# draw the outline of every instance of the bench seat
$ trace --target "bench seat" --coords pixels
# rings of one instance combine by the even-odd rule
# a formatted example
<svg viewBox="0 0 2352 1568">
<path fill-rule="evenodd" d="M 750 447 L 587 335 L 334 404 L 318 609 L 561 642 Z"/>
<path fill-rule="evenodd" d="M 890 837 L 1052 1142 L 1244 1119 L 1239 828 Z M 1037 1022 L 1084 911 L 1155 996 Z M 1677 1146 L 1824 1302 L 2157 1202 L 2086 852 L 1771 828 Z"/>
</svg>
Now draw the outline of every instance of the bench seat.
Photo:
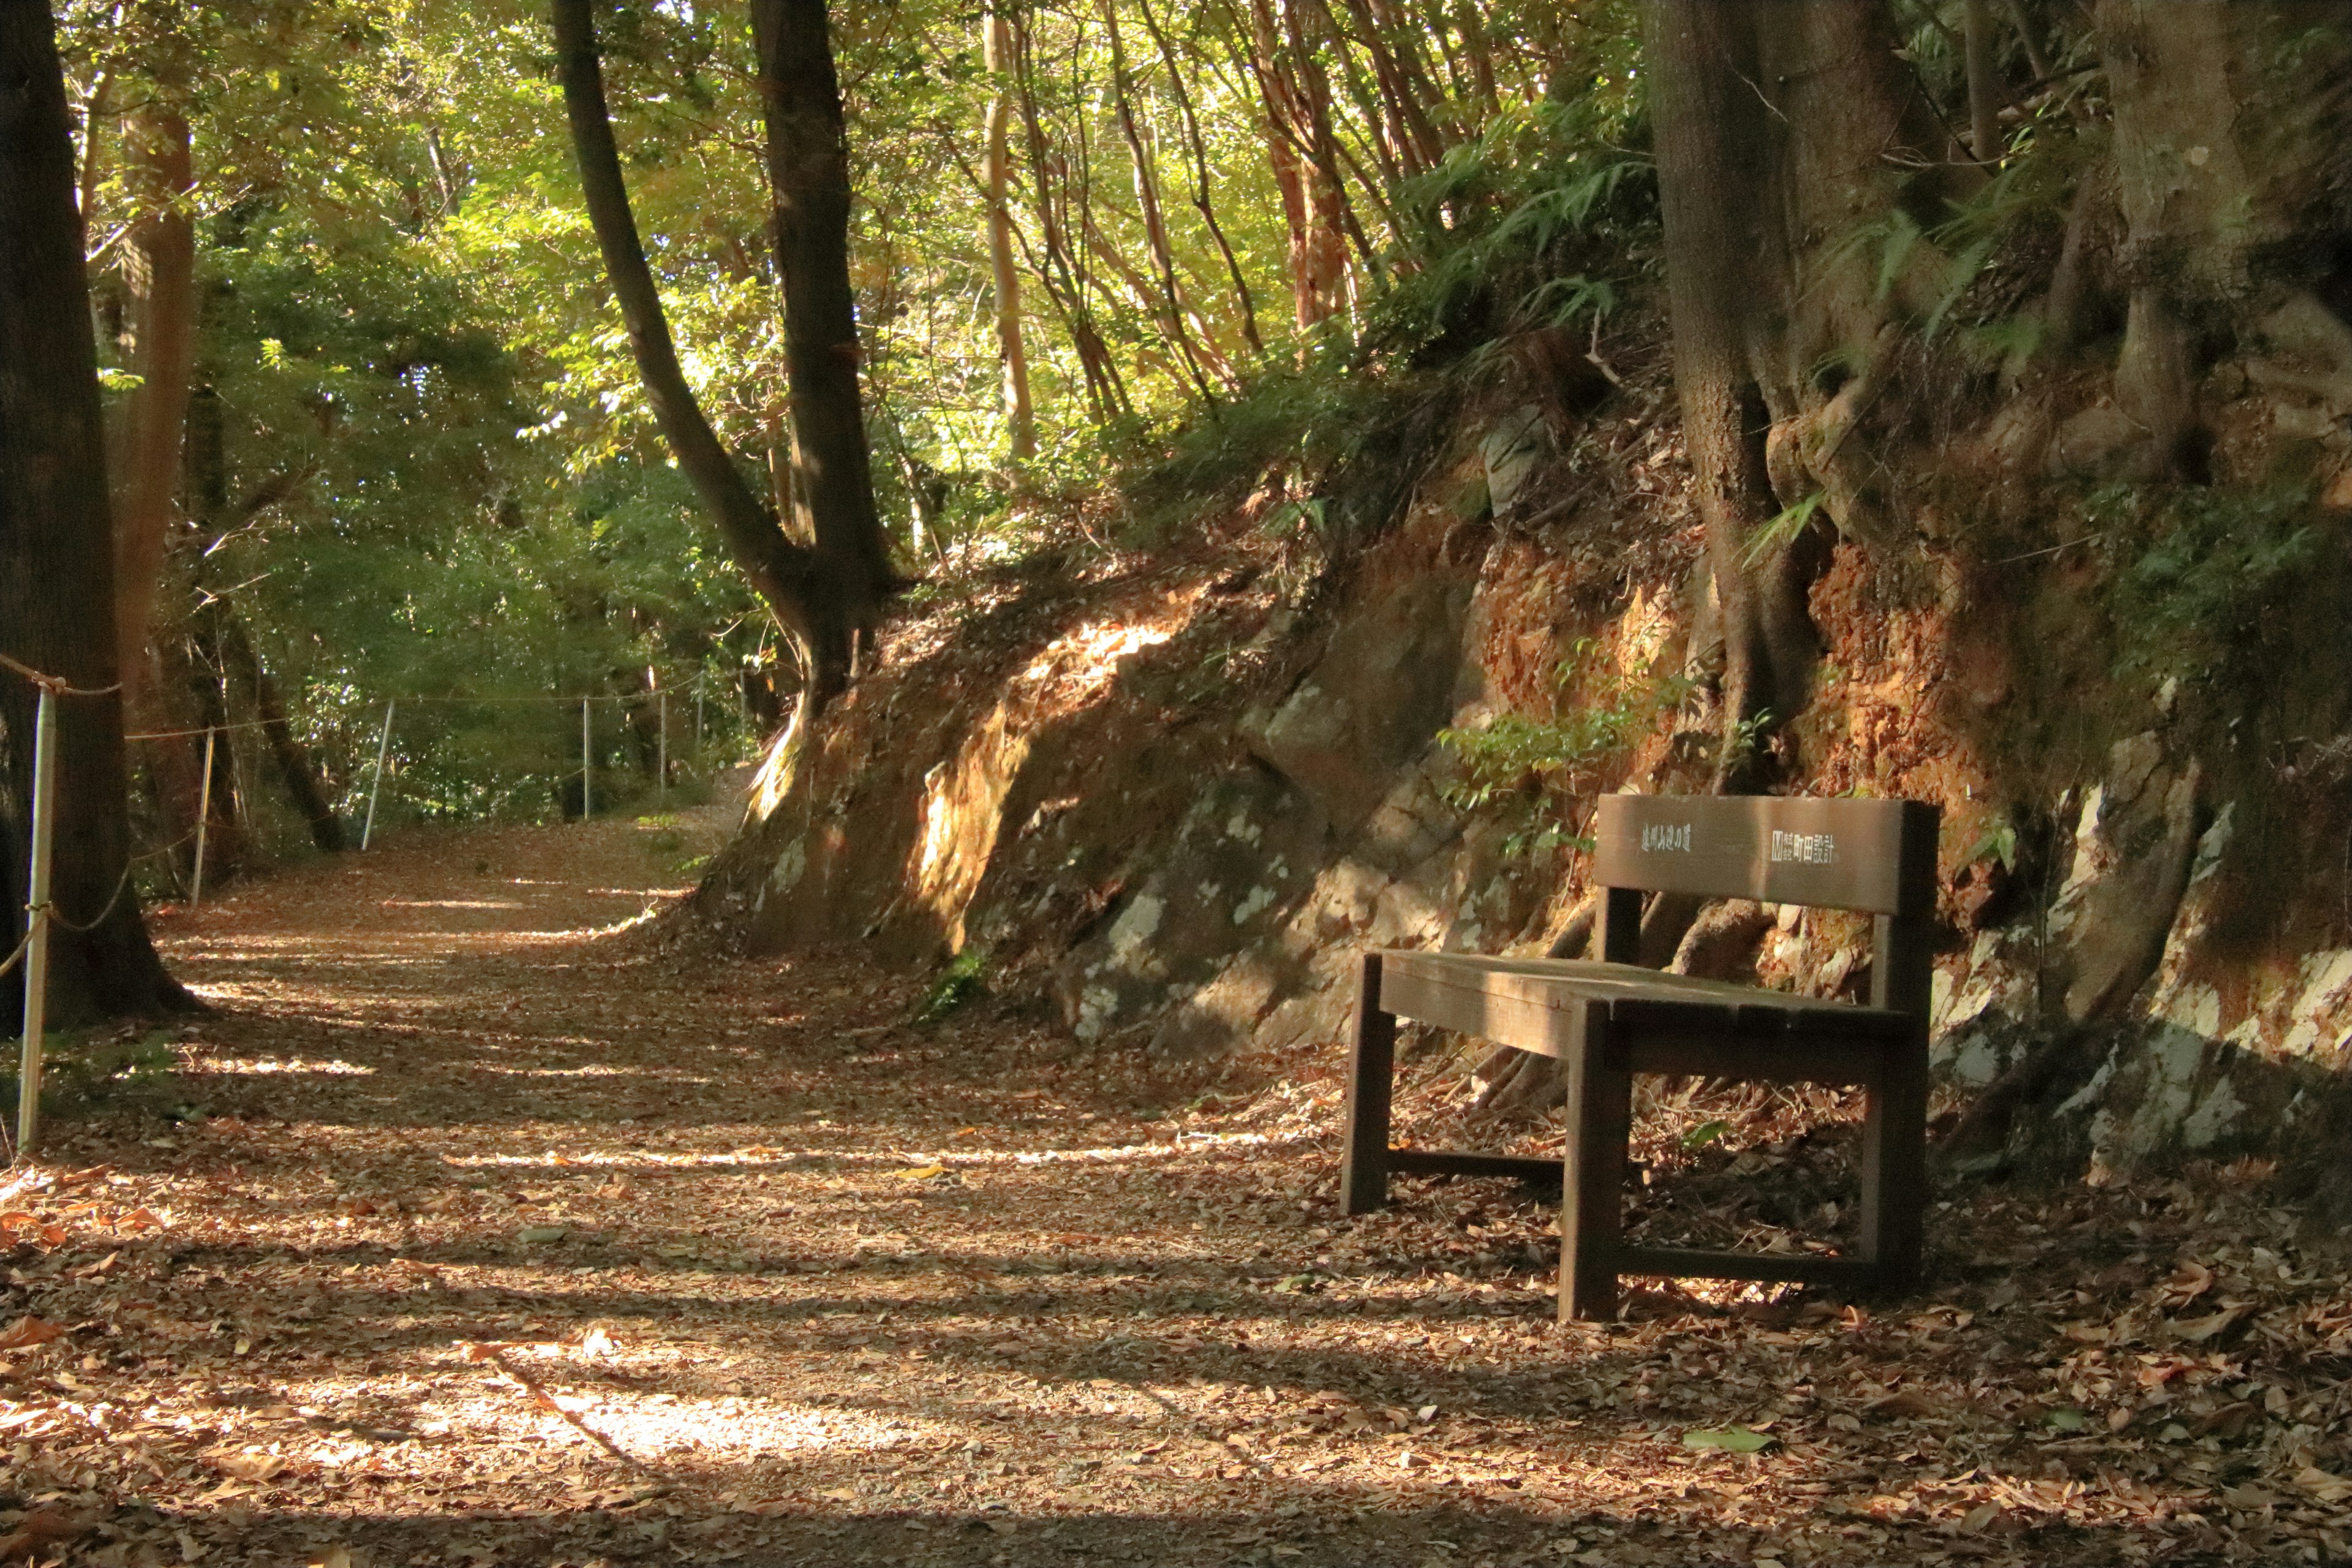
<svg viewBox="0 0 2352 1568">
<path fill-rule="evenodd" d="M 1925 1197 L 1927 910 L 1932 906 L 1936 812 L 1915 803 L 1611 797 L 1598 813 L 1604 905 L 1599 961 L 1377 950 L 1362 954 L 1341 1184 L 1344 1212 L 1357 1215 L 1385 1205 L 1391 1174 L 1495 1175 L 1563 1184 L 1561 1317 L 1611 1316 L 1622 1273 L 1840 1284 L 1871 1291 L 1902 1289 L 1918 1271 Z M 1641 1073 L 1858 1086 L 1865 1090 L 1859 1245 L 1853 1256 L 1760 1254 L 1627 1246 L 1621 1221 L 1633 1076 Z M 1633 964 L 1643 886 L 1661 886 L 1731 896 L 1807 894 L 1805 901 L 1864 910 L 1877 917 L 1869 1006 L 1659 972 Z M 1568 1068 L 1568 1144 L 1560 1160 L 1389 1145 L 1395 1021 L 1401 1016 L 1559 1060 Z M 1836 861 L 1841 845 L 1867 847 L 1857 866 Z M 1808 859 L 1786 867 L 1791 840 Z M 1653 869 L 1661 850 L 1677 857 Z"/>
</svg>

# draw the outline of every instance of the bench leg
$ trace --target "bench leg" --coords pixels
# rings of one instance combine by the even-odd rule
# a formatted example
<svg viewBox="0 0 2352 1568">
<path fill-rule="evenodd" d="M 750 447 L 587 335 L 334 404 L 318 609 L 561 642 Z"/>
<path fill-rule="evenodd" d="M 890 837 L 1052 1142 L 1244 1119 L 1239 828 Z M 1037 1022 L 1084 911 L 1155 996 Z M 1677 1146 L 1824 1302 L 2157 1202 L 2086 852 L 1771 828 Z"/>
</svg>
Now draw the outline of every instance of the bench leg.
<svg viewBox="0 0 2352 1568">
<path fill-rule="evenodd" d="M 1570 1078 L 1566 1110 L 1568 1134 L 1563 1173 L 1562 1248 L 1559 1310 L 1562 1321 L 1613 1318 L 1617 1306 L 1616 1257 L 1622 1239 L 1622 1194 L 1631 1119 L 1631 1073 L 1607 1060 L 1607 1025 L 1598 1007 L 1589 1008 L 1569 1057 Z"/>
<path fill-rule="evenodd" d="M 1340 1181 L 1343 1213 L 1353 1216 L 1384 1207 L 1388 1200 L 1388 1162 L 1395 1028 L 1394 1016 L 1380 1008 L 1381 956 L 1367 952 L 1362 958 L 1346 1100 L 1345 1142 Z"/>
<path fill-rule="evenodd" d="M 1874 1265 L 1880 1289 L 1895 1293 L 1912 1287 L 1920 1273 L 1927 1188 L 1925 1147 L 1928 1072 L 1925 1041 L 1914 1039 L 1889 1052 L 1878 1080 L 1869 1087 L 1866 1100 L 1862 1170 L 1861 1256 Z"/>
</svg>

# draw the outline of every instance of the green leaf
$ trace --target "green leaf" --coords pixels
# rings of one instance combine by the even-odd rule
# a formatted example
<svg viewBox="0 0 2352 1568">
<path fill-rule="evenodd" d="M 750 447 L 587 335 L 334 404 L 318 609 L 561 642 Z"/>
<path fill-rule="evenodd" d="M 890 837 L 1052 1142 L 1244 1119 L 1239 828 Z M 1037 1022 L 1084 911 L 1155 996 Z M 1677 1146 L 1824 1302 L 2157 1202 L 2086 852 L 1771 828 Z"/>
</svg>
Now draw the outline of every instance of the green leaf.
<svg viewBox="0 0 2352 1568">
<path fill-rule="evenodd" d="M 1710 1448 L 1746 1454 L 1759 1453 L 1777 1445 L 1779 1438 L 1768 1434 L 1736 1426 L 1723 1428 L 1694 1428 L 1685 1432 L 1681 1439 L 1685 1447 L 1696 1450 Z"/>
<path fill-rule="evenodd" d="M 1723 1137 L 1729 1130 L 1729 1122 L 1720 1120 L 1710 1120 L 1685 1132 L 1680 1139 L 1681 1147 L 1686 1152 L 1695 1152 Z"/>
<path fill-rule="evenodd" d="M 2061 1432 L 2078 1432 L 2087 1429 L 2087 1417 L 2085 1412 L 2078 1408 L 2063 1407 L 2049 1411 L 2043 1417 L 2043 1426 Z"/>
</svg>

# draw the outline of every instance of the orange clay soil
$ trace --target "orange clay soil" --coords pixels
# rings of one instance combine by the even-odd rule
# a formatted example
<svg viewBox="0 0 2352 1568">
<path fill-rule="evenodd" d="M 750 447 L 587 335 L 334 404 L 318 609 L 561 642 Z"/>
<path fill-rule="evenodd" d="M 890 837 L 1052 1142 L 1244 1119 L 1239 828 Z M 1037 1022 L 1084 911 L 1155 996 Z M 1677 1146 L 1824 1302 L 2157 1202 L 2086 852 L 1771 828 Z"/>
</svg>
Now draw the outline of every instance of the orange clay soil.
<svg viewBox="0 0 2352 1568">
<path fill-rule="evenodd" d="M 1076 1049 L 1017 999 L 981 998 L 929 1026 L 908 1024 L 921 985 L 844 954 L 751 962 L 660 945 L 639 914 L 683 893 L 676 863 L 724 831 L 715 809 L 667 831 L 637 823 L 439 833 L 290 873 L 157 925 L 173 963 L 218 1010 L 180 1032 L 182 1096 L 209 1112 L 191 1121 L 58 1121 L 44 1161 L 5 1178 L 0 1340 L 0 1553 L 100 1563 L 509 1564 L 676 1563 L 1502 1564 L 2343 1562 L 2352 1298 L 2243 1167 L 2042 1194 L 1969 1194 L 1936 1215 L 1935 1278 L 1904 1303 L 1637 1294 L 1627 1324 L 1560 1328 L 1552 1321 L 1550 1209 L 1502 1184 L 1402 1183 L 1393 1212 L 1356 1223 L 1334 1215 L 1336 1061 L 1239 1064 L 1220 1079 L 1152 1077 L 1132 1054 Z M 1777 1143 L 1757 1135 L 1741 1181 L 1770 1181 Z"/>
</svg>

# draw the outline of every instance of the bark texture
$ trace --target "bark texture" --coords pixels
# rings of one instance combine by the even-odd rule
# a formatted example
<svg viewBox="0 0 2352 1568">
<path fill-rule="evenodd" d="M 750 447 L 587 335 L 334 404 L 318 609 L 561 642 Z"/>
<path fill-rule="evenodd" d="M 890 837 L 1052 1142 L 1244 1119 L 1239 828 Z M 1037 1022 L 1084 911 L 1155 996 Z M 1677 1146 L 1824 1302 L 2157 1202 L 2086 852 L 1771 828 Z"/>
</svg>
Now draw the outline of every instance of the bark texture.
<svg viewBox="0 0 2352 1568">
<path fill-rule="evenodd" d="M 127 397 L 113 447 L 113 480 L 118 664 L 123 679 L 126 712 L 160 729 L 163 710 L 154 702 L 151 635 L 169 536 L 190 399 L 195 331 L 195 237 L 187 205 L 194 184 L 189 125 L 179 113 L 160 107 L 132 117 L 127 129 L 126 147 L 137 199 L 148 207 L 131 235 L 127 268 L 131 372 L 141 379 Z"/>
<path fill-rule="evenodd" d="M 809 686 L 821 702 L 847 684 L 856 606 L 834 580 L 822 538 L 814 549 L 795 544 L 746 481 L 709 425 L 686 379 L 631 210 L 609 116 L 593 24 L 593 0 L 551 0 L 558 64 L 584 198 L 649 403 L 669 447 L 709 513 L 730 556 L 799 647 Z"/>
<path fill-rule="evenodd" d="M 65 90 L 47 7 L 26 0 L 0 4 L 0 652 L 86 689 L 114 688 L 118 679 L 112 538 L 104 446 Z M 153 952 L 128 877 L 130 850 L 121 699 L 114 693 L 59 700 L 59 793 L 54 900 L 61 923 L 52 948 L 51 1007 L 58 1019 L 192 1006 Z M 0 742 L 6 748 L 0 795 L 0 887 L 21 888 L 27 852 L 35 689 L 21 676 L 0 672 Z M 0 898 L 7 947 L 22 931 L 20 901 Z M 22 983 L 12 975 L 0 1007 L 16 1005 Z"/>
<path fill-rule="evenodd" d="M 856 299 L 849 274 L 848 229 L 851 203 L 843 110 L 824 0 L 752 0 L 751 14 L 765 121 L 765 152 L 773 205 L 773 237 L 782 292 L 790 416 L 813 537 L 835 603 L 856 636 L 866 636 L 895 583 L 876 506 L 860 383 Z"/>
<path fill-rule="evenodd" d="M 984 179 L 988 206 L 987 229 L 1000 353 L 1003 367 L 1005 411 L 1011 457 L 1018 463 L 1035 455 L 1036 435 L 1021 312 L 1021 283 L 1015 261 L 1010 196 L 1010 125 L 1012 115 L 1013 30 L 1002 7 L 991 7 L 982 20 L 984 66 L 992 79 L 984 128 Z"/>
</svg>

